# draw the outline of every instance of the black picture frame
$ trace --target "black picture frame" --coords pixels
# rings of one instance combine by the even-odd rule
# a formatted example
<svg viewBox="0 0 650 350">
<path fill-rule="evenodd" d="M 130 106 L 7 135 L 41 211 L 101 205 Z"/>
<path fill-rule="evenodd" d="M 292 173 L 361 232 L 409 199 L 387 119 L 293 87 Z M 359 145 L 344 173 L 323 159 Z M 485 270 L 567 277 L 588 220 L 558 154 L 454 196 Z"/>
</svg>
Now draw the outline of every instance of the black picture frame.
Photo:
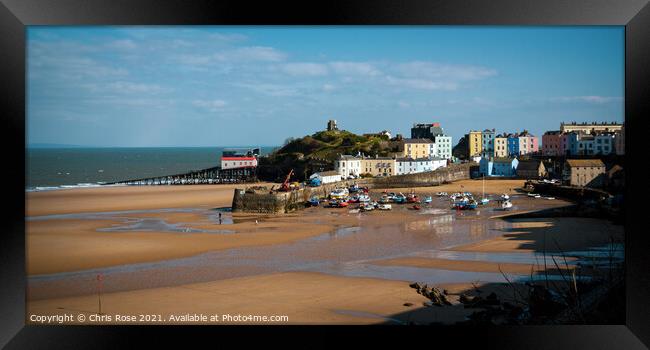
<svg viewBox="0 0 650 350">
<path fill-rule="evenodd" d="M 410 346 L 438 346 L 445 339 L 457 344 L 470 342 L 492 347 L 540 349 L 591 348 L 643 349 L 650 344 L 650 276 L 648 269 L 647 236 L 642 222 L 645 210 L 642 201 L 634 198 L 648 198 L 647 180 L 642 131 L 650 93 L 650 7 L 647 0 L 609 1 L 517 0 L 357 1 L 353 2 L 309 1 L 290 3 L 262 2 L 255 4 L 243 1 L 78 0 L 40 1 L 32 0 L 0 0 L 0 98 L 2 109 L 2 143 L 5 156 L 3 176 L 6 220 L 0 238 L 0 345 L 9 348 L 115 348 L 132 347 L 134 340 L 150 346 L 206 335 L 213 346 L 221 345 L 228 338 L 246 345 L 255 340 L 267 345 L 290 332 L 307 336 L 311 343 L 341 342 L 343 338 L 329 335 L 335 331 L 357 336 L 360 330 L 347 327 L 162 327 L 25 326 L 25 173 L 25 154 L 22 149 L 25 144 L 25 28 L 31 25 L 93 25 L 250 24 L 317 25 L 336 24 L 445 25 L 625 25 L 625 109 L 627 166 L 626 177 L 626 325 L 577 325 L 475 328 L 448 326 L 440 327 L 362 327 L 378 339 L 390 334 L 399 336 Z"/>
</svg>

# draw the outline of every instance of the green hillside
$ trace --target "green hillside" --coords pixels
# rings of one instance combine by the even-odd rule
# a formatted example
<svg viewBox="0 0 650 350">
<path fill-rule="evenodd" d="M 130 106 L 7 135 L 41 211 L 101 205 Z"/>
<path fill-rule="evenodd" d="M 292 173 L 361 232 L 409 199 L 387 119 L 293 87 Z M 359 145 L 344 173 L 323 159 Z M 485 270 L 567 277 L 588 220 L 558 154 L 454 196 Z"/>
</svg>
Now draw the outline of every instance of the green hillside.
<svg viewBox="0 0 650 350">
<path fill-rule="evenodd" d="M 314 134 L 291 140 L 279 149 L 265 157 L 260 158 L 258 170 L 258 176 L 261 180 L 272 181 L 282 180 L 290 170 L 294 170 L 295 175 L 292 179 L 298 181 L 302 181 L 314 172 L 334 169 L 334 161 L 342 154 L 356 155 L 360 152 L 370 156 L 387 156 L 391 152 L 397 151 L 397 142 L 389 140 L 387 136 L 368 136 L 358 135 L 344 130 L 339 131 L 320 131 Z"/>
</svg>

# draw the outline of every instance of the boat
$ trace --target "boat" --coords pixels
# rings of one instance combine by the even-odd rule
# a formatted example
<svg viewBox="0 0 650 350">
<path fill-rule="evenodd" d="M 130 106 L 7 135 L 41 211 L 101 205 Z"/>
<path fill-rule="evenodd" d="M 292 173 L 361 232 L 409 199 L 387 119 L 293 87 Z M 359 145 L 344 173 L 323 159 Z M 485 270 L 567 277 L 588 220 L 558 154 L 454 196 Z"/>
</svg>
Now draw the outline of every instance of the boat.
<svg viewBox="0 0 650 350">
<path fill-rule="evenodd" d="M 530 197 L 539 198 L 542 196 L 539 194 L 531 193 L 526 194 Z"/>
<path fill-rule="evenodd" d="M 509 195 L 504 193 L 504 194 L 501 195 L 501 199 L 506 200 L 510 199 Z"/>
<path fill-rule="evenodd" d="M 544 199 L 550 200 L 554 200 L 556 198 L 554 197 L 544 197 Z"/>
<path fill-rule="evenodd" d="M 389 198 L 387 195 L 383 195 L 379 200 L 378 203 L 381 204 L 385 204 L 390 203 L 390 199 Z"/>
<path fill-rule="evenodd" d="M 426 198 L 425 196 L 424 203 L 426 203 L 428 204 L 432 202 L 432 198 L 431 196 L 427 196 Z"/>
<path fill-rule="evenodd" d="M 348 189 L 350 193 L 358 192 L 359 190 L 359 186 L 357 184 L 353 184 L 353 185 L 348 188 L 350 189 Z"/>
<path fill-rule="evenodd" d="M 319 206 L 320 202 L 318 198 L 316 197 L 312 197 L 308 202 L 309 205 L 314 207 Z"/>
<path fill-rule="evenodd" d="M 342 200 L 334 200 L 336 201 L 331 201 L 329 202 L 329 206 L 333 208 L 343 208 L 348 206 L 350 204 L 346 201 Z"/>
<path fill-rule="evenodd" d="M 501 206 L 503 210 L 506 210 L 512 208 L 513 204 L 508 200 L 506 200 L 502 202 Z"/>
<path fill-rule="evenodd" d="M 407 202 L 410 203 L 419 203 L 420 201 L 418 196 L 414 194 L 409 194 L 407 197 Z"/>
<path fill-rule="evenodd" d="M 358 195 L 354 195 L 349 198 L 348 202 L 353 203 L 358 203 L 359 201 L 359 197 Z"/>
<path fill-rule="evenodd" d="M 349 213 L 354 214 L 359 213 L 360 211 L 360 209 L 358 208 L 354 209 L 350 209 L 349 212 Z"/>
<path fill-rule="evenodd" d="M 437 195 L 439 197 L 441 197 L 448 196 L 447 192 L 438 192 Z"/>
<path fill-rule="evenodd" d="M 371 200 L 369 196 L 366 194 L 362 194 L 358 196 L 358 202 L 363 203 L 369 202 Z"/>
<path fill-rule="evenodd" d="M 416 204 L 412 206 L 412 209 L 415 210 L 419 210 L 422 208 L 417 204 Z"/>
<path fill-rule="evenodd" d="M 485 205 L 489 203 L 489 199 L 485 197 L 485 176 L 483 176 L 482 191 L 482 197 L 480 201 L 481 206 L 482 205 Z"/>
<path fill-rule="evenodd" d="M 394 199 L 393 199 L 395 203 L 402 204 L 406 202 L 407 200 L 406 196 L 400 193 L 400 194 L 395 196 Z"/>
<path fill-rule="evenodd" d="M 465 205 L 465 209 L 476 209 L 478 206 L 478 202 L 472 199 Z"/>
<path fill-rule="evenodd" d="M 344 188 L 339 188 L 341 189 L 336 189 L 331 192 L 330 194 L 330 198 L 335 199 L 341 199 L 346 197 L 350 194 L 349 193 L 348 189 Z"/>
<path fill-rule="evenodd" d="M 359 208 L 360 210 L 365 211 L 370 211 L 374 210 L 374 206 L 371 204 L 361 204 Z"/>
<path fill-rule="evenodd" d="M 392 208 L 391 204 L 379 204 L 377 208 L 377 209 L 382 210 L 391 210 Z"/>
</svg>

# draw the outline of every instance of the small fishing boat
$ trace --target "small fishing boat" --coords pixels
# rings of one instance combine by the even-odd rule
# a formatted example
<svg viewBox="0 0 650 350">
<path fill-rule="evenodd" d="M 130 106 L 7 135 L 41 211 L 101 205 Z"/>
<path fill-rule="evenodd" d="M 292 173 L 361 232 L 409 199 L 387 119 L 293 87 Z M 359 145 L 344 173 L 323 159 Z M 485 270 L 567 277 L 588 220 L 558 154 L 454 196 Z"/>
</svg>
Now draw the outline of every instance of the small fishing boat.
<svg viewBox="0 0 650 350">
<path fill-rule="evenodd" d="M 510 196 L 509 195 L 504 193 L 504 194 L 501 195 L 501 199 L 506 200 L 510 199 Z"/>
<path fill-rule="evenodd" d="M 407 199 L 404 195 L 400 193 L 400 194 L 395 196 L 393 200 L 394 202 L 399 204 L 406 203 Z"/>
<path fill-rule="evenodd" d="M 506 210 L 512 208 L 513 204 L 508 200 L 506 200 L 502 202 L 501 206 L 503 210 Z"/>
<path fill-rule="evenodd" d="M 366 194 L 362 194 L 358 196 L 358 202 L 362 203 L 366 203 L 370 201 L 371 200 L 369 196 Z"/>
<path fill-rule="evenodd" d="M 447 192 L 438 192 L 437 195 L 439 197 L 448 196 Z"/>
<path fill-rule="evenodd" d="M 425 196 L 424 203 L 428 204 L 432 202 L 432 198 L 431 196 L 427 196 L 426 198 Z"/>
<path fill-rule="evenodd" d="M 419 210 L 422 208 L 417 204 L 413 205 L 411 208 L 414 210 Z"/>
<path fill-rule="evenodd" d="M 365 211 L 370 211 L 374 210 L 374 206 L 370 204 L 361 204 L 359 208 L 360 210 Z"/>
<path fill-rule="evenodd" d="M 418 196 L 413 194 L 409 194 L 407 197 L 407 202 L 410 203 L 419 203 L 420 201 Z"/>
<path fill-rule="evenodd" d="M 485 205 L 489 203 L 489 199 L 485 197 L 485 176 L 483 176 L 482 191 L 482 197 L 480 201 L 481 206 L 482 205 Z"/>
<path fill-rule="evenodd" d="M 348 188 L 350 189 L 348 189 L 350 193 L 358 192 L 359 190 L 359 186 L 357 184 L 353 184 L 353 185 Z"/>
<path fill-rule="evenodd" d="M 348 189 L 344 188 L 340 188 L 342 189 L 337 189 L 333 190 L 330 194 L 330 198 L 333 199 L 339 199 L 347 197 L 349 194 L 349 193 Z"/>
<path fill-rule="evenodd" d="M 319 206 L 320 202 L 318 198 L 316 197 L 312 197 L 308 202 L 309 205 L 315 207 Z"/>
<path fill-rule="evenodd" d="M 392 208 L 393 207 L 389 204 L 379 204 L 377 208 L 377 209 L 382 210 L 391 210 Z"/>
<path fill-rule="evenodd" d="M 354 214 L 359 213 L 360 211 L 360 209 L 358 208 L 354 209 L 350 209 L 349 212 L 349 213 Z"/>
<path fill-rule="evenodd" d="M 541 196 L 540 194 L 530 193 L 526 194 L 530 197 L 536 198 L 540 198 Z"/>
</svg>

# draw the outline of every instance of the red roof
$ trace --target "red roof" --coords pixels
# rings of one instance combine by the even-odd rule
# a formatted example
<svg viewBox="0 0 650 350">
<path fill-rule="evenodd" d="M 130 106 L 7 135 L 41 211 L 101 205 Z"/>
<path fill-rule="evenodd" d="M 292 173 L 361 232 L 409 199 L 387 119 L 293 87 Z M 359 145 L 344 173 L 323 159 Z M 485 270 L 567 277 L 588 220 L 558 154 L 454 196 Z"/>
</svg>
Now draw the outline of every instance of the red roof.
<svg viewBox="0 0 650 350">
<path fill-rule="evenodd" d="M 221 160 L 232 161 L 249 161 L 256 160 L 256 158 L 254 157 L 222 157 Z"/>
</svg>

